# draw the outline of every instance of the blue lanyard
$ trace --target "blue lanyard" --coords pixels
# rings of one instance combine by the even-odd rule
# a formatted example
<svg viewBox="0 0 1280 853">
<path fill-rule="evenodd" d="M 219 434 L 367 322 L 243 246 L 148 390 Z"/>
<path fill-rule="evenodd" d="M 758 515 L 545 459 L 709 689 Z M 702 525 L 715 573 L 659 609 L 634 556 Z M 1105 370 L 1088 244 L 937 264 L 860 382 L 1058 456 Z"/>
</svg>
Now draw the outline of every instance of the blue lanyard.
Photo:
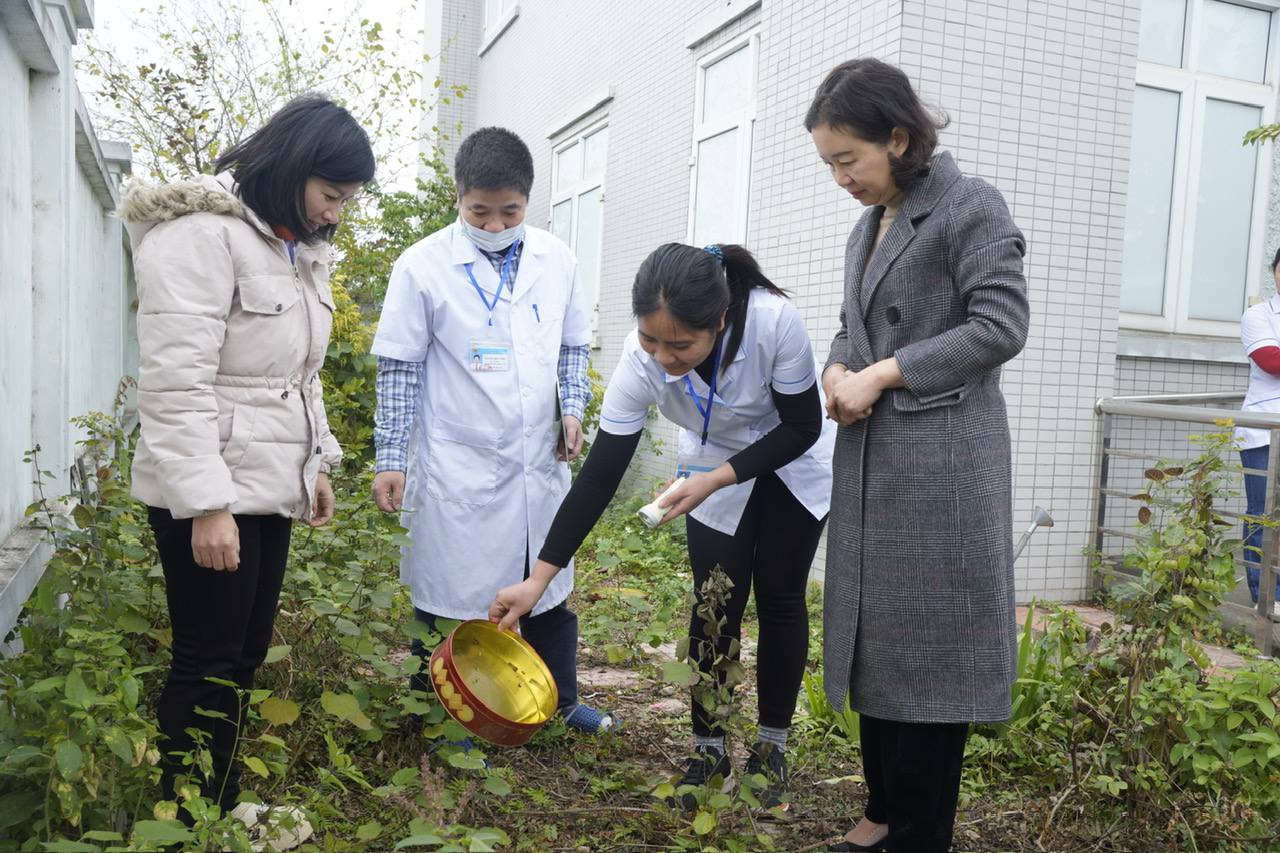
<svg viewBox="0 0 1280 853">
<path fill-rule="evenodd" d="M 465 268 L 470 280 L 489 312 L 488 319 L 488 326 L 493 326 L 493 310 L 497 306 L 502 288 L 507 279 L 507 275 L 519 241 L 514 241 L 509 249 L 501 271 L 497 289 L 491 305 L 474 276 L 472 269 L 474 262 L 465 264 Z"/>
<path fill-rule="evenodd" d="M 701 436 L 701 442 L 704 447 L 708 443 L 709 427 L 719 369 L 720 358 L 723 347 L 723 340 L 717 348 L 713 364 L 713 373 L 709 385 L 709 391 L 707 403 L 705 410 L 694 389 L 688 375 L 684 377 L 689 394 L 693 399 L 698 410 L 705 420 Z"/>
</svg>

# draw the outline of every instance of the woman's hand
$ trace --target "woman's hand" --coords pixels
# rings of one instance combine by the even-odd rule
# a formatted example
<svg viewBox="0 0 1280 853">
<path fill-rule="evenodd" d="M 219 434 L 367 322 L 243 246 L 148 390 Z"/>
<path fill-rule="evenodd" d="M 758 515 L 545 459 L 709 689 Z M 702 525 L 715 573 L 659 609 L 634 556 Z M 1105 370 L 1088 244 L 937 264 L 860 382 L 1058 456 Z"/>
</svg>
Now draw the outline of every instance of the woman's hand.
<svg viewBox="0 0 1280 853">
<path fill-rule="evenodd" d="M 309 523 L 311 527 L 320 527 L 332 519 L 334 512 L 335 498 L 327 473 L 320 472 L 317 478 L 311 516 Z"/>
<path fill-rule="evenodd" d="M 194 518 L 192 528 L 192 548 L 194 560 L 198 565 L 218 571 L 234 571 L 238 569 L 240 548 L 238 526 L 231 511 L 227 509 L 212 515 Z"/>
<path fill-rule="evenodd" d="M 683 514 L 687 514 L 695 509 L 712 494 L 719 489 L 737 482 L 736 470 L 726 461 L 713 471 L 694 474 L 687 478 L 678 490 L 658 507 L 666 510 L 658 526 L 666 523 Z M 662 487 L 664 492 L 677 478 L 673 478 Z M 663 492 L 655 493 L 655 498 Z"/>
<path fill-rule="evenodd" d="M 851 373 L 848 367 L 842 364 L 837 363 L 829 366 L 823 373 L 821 379 L 823 394 L 825 398 L 830 398 L 834 392 L 835 385 L 847 375 Z"/>
<path fill-rule="evenodd" d="M 903 379 L 894 357 L 876 363 L 860 371 L 847 370 L 841 375 L 831 367 L 823 374 L 827 417 L 841 425 L 848 425 L 872 416 L 874 406 L 886 388 L 902 387 Z"/>
<path fill-rule="evenodd" d="M 531 611 L 537 604 L 560 568 L 539 560 L 528 578 L 520 583 L 499 590 L 489 610 L 489 620 L 498 624 L 502 630 L 512 630 L 520 618 Z"/>
</svg>

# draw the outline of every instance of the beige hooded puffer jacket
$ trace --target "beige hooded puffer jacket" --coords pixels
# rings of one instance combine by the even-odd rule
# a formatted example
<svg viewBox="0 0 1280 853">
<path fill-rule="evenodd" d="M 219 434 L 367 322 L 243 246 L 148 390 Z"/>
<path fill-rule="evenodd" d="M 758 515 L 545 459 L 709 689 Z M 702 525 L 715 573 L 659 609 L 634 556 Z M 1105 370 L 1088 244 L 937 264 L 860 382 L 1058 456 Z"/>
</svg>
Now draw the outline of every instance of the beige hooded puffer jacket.
<svg viewBox="0 0 1280 853">
<path fill-rule="evenodd" d="M 159 185 L 134 182 L 125 191 L 119 214 L 129 225 L 138 289 L 138 332 L 141 355 L 138 385 L 138 405 L 142 428 L 132 468 L 134 497 L 150 505 L 168 509 L 176 519 L 198 516 L 229 508 L 235 513 L 309 518 L 317 474 L 338 465 L 342 453 L 328 426 L 318 375 L 327 350 L 334 304 L 328 281 L 329 246 L 297 244 L 296 263 L 291 263 L 285 245 L 258 216 L 235 197 L 232 177 L 224 175 Z"/>
</svg>

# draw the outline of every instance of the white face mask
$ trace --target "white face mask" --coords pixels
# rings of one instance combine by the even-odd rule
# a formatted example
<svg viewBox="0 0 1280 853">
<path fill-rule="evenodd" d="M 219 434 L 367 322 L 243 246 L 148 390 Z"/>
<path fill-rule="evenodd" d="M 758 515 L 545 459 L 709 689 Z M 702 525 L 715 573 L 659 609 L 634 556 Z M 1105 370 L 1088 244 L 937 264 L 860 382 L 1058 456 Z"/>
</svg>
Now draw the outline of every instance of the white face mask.
<svg viewBox="0 0 1280 853">
<path fill-rule="evenodd" d="M 525 227 L 523 222 L 516 226 L 494 233 L 474 226 L 467 222 L 461 214 L 457 220 L 466 235 L 479 249 L 490 252 L 497 252 L 504 251 L 517 241 L 523 237 Z"/>
</svg>

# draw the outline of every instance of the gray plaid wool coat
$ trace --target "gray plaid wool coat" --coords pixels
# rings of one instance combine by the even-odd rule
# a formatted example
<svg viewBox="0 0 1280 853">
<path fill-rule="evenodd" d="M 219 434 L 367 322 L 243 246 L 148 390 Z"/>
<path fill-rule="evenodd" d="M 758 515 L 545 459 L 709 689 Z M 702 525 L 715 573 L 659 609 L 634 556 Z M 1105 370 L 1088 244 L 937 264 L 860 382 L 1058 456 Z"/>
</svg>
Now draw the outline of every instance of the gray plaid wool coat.
<svg viewBox="0 0 1280 853">
<path fill-rule="evenodd" d="M 895 355 L 906 386 L 885 391 L 869 418 L 838 429 L 824 596 L 825 688 L 831 702 L 878 718 L 906 722 L 969 722 L 1007 719 L 1016 661 L 1011 507 L 1010 440 L 1005 405 L 999 386 L 999 367 L 1023 348 L 1030 320 L 1022 262 L 1026 244 L 1000 193 L 984 181 L 963 176 L 949 153 L 936 154 L 928 176 L 912 188 L 868 264 L 883 207 L 869 208 L 854 229 L 846 247 L 845 298 L 828 365 L 839 362 L 855 370 Z"/>
</svg>

